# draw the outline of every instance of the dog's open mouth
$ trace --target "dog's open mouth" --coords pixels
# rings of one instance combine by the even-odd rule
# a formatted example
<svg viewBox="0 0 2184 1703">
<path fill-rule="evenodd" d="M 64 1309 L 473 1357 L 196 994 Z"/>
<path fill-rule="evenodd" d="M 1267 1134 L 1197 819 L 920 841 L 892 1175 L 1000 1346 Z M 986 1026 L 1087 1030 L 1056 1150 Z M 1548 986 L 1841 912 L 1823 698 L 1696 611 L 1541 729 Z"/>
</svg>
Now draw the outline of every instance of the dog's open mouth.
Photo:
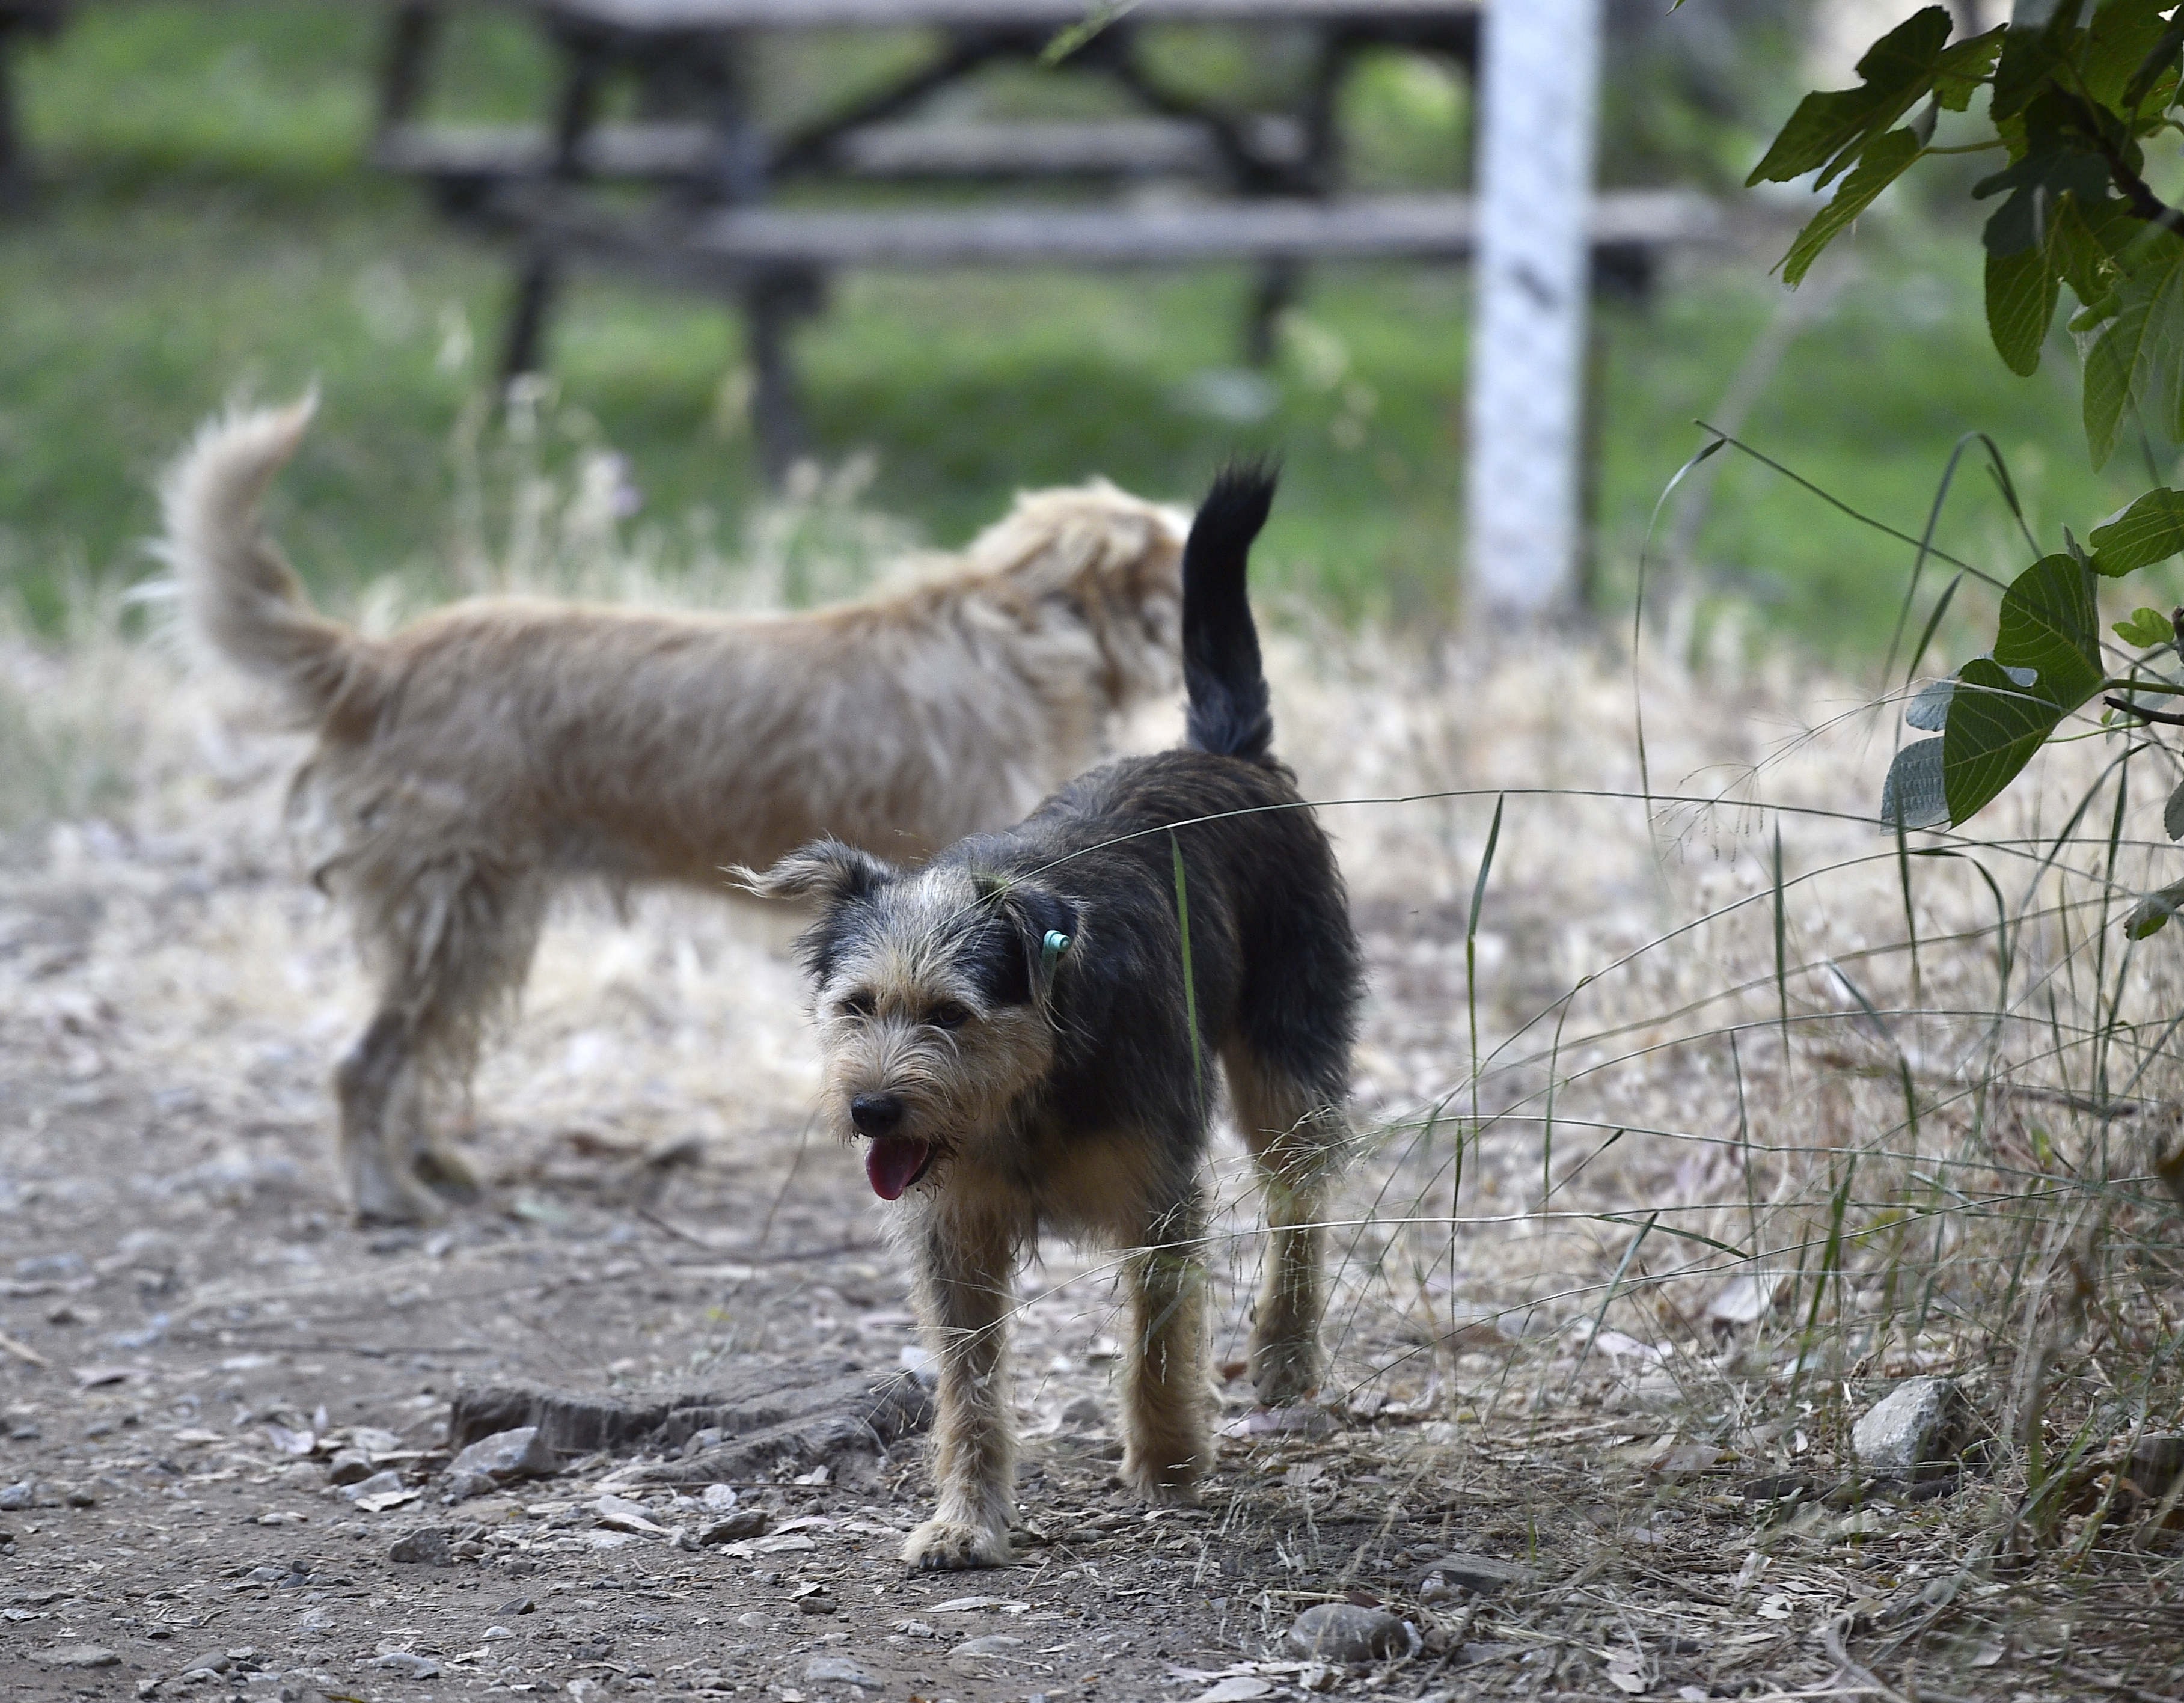
<svg viewBox="0 0 2184 1703">
<path fill-rule="evenodd" d="M 907 1136 L 887 1136 L 871 1138 L 865 1163 L 871 1186 L 881 1199 L 892 1201 L 898 1199 L 922 1177 L 933 1160 L 933 1148 L 931 1143 Z"/>
</svg>

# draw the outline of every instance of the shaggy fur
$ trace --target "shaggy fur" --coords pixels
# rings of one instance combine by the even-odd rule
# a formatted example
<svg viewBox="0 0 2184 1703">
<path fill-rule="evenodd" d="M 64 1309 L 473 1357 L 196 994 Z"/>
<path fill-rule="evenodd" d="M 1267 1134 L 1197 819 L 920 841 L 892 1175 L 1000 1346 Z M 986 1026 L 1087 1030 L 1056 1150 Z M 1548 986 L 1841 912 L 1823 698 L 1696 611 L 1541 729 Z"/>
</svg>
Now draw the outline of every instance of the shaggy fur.
<svg viewBox="0 0 2184 1703">
<path fill-rule="evenodd" d="M 573 877 L 720 887 L 723 865 L 768 860 L 816 835 L 914 856 L 1012 819 L 1095 756 L 1112 715 L 1173 681 L 1181 520 L 1104 484 L 1028 495 L 954 563 L 910 589 L 806 615 L 734 618 L 498 598 L 454 604 L 383 639 L 367 637 L 318 615 L 258 518 L 268 481 L 295 450 L 314 410 L 309 398 L 286 409 L 240 413 L 207 425 L 163 489 L 167 545 L 189 628 L 212 652 L 260 680 L 318 740 L 292 797 L 324 853 L 315 876 L 348 904 L 378 991 L 376 1014 L 337 1071 L 342 1162 L 358 1215 L 370 1221 L 426 1221 L 476 1185 L 427 1121 L 431 1090 L 468 1082 L 484 1022 L 521 989 L 552 893 Z"/>
<path fill-rule="evenodd" d="M 1125 1411 L 1125 1479 L 1154 1500 L 1184 1500 L 1208 1461 L 1201 1172 L 1218 1061 L 1235 1119 L 1260 1170 L 1273 1236 L 1251 1350 L 1260 1399 L 1293 1403 L 1317 1383 L 1322 1188 L 1348 1139 L 1344 1111 L 1361 974 L 1342 885 L 1329 843 L 1269 748 L 1273 726 L 1245 585 L 1247 554 L 1272 497 L 1265 475 L 1232 472 L 1217 483 L 1195 520 L 1185 554 L 1183 626 L 1190 748 L 1109 765 L 1080 778 L 1011 831 L 967 839 L 911 871 L 834 841 L 806 848 L 748 881 L 761 893 L 819 899 L 822 914 L 804 941 L 825 1058 L 826 1110 L 838 1129 L 865 1138 L 866 1172 L 916 1260 L 917 1305 L 939 1367 L 936 1513 L 910 1538 L 905 1559 L 935 1569 L 1007 1561 L 1013 1471 L 1003 1337 L 1015 1267 L 1044 1228 L 1123 1247 L 1133 1311 Z"/>
</svg>

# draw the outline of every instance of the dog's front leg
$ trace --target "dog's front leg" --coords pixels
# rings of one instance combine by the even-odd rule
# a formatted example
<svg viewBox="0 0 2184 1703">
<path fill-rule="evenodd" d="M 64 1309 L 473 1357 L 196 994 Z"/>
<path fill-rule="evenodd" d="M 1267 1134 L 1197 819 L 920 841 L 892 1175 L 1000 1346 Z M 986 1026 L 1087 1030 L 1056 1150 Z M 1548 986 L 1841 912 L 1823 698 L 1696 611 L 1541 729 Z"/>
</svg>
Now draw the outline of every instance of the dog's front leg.
<svg viewBox="0 0 2184 1703">
<path fill-rule="evenodd" d="M 383 1009 L 337 1067 L 335 1077 L 339 1116 L 338 1151 L 356 1216 L 363 1223 L 427 1223 L 444 1216 L 442 1207 L 408 1169 L 404 1142 L 398 1140 L 394 1126 L 415 1123 L 423 1116 L 415 1057 L 416 1039 L 412 1021 L 398 1010 Z"/>
<path fill-rule="evenodd" d="M 1005 1334 L 1017 1241 L 1006 1224 L 989 1216 L 933 1211 L 922 1228 L 917 1306 L 939 1371 L 933 1465 L 939 1494 L 935 1515 L 911 1533 L 902 1556 L 913 1568 L 953 1569 L 1005 1565 L 1013 1560 L 1008 1534 L 1014 1468 Z"/>
<path fill-rule="evenodd" d="M 1148 1226 L 1144 1246 L 1130 1256 L 1128 1268 L 1133 1301 L 1133 1334 L 1128 1370 L 1123 1478 L 1156 1503 L 1188 1503 L 1195 1499 L 1194 1485 L 1207 1462 L 1206 1411 L 1208 1395 L 1205 1363 L 1203 1205 L 1195 1180 L 1187 1185 L 1184 1196 Z"/>
</svg>

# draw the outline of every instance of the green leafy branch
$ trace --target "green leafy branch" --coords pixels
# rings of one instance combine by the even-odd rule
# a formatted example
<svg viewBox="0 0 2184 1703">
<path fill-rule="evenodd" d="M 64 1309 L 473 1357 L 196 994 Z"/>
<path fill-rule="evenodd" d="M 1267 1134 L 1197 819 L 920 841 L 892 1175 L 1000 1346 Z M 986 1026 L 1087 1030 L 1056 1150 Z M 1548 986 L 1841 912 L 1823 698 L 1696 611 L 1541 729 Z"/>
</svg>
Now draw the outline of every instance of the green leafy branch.
<svg viewBox="0 0 2184 1703">
<path fill-rule="evenodd" d="M 1791 286 L 1882 192 L 1927 155 L 1998 150 L 2008 162 L 1972 187 L 1975 200 L 1997 202 L 1983 228 L 1986 309 L 1991 339 L 2007 366 L 2022 376 L 2036 372 L 2065 287 L 2078 302 L 2068 326 L 2084 353 L 2083 427 L 2094 465 L 2107 462 L 2131 419 L 2173 440 L 2184 439 L 2184 211 L 2164 202 L 2147 179 L 2148 142 L 2184 131 L 2175 113 L 2184 71 L 2184 7 L 2169 0 L 2018 0 L 2009 25 L 1954 41 L 1949 9 L 1928 6 L 1875 42 L 1858 63 L 1858 87 L 1808 94 L 1751 175 L 1750 182 L 1814 178 L 1836 193 L 1798 234 L 1780 265 Z M 2088 551 L 2065 533 L 2065 550 L 2035 560 L 2004 591 L 1993 648 L 1914 697 L 1906 720 L 1934 737 L 1906 744 L 1892 766 L 1881 800 L 1884 821 L 1905 828 L 1964 823 L 2001 793 L 2068 717 L 2102 696 L 2110 714 L 2167 726 L 2176 718 L 2138 704 L 2139 695 L 2184 696 L 2184 684 L 2153 672 L 2160 656 L 2177 654 L 2180 637 L 2171 620 L 2142 608 L 2115 632 L 2142 652 L 2127 678 L 2110 678 L 2102 659 L 2095 592 L 2099 579 L 2128 574 L 2184 552 L 2184 492 L 2150 490 L 2090 533 Z M 1937 146 L 1933 140 L 1942 112 L 1969 114 L 1984 90 L 1986 131 L 1970 141 Z M 2170 809 L 2172 838 L 2184 832 L 2184 791 Z"/>
</svg>

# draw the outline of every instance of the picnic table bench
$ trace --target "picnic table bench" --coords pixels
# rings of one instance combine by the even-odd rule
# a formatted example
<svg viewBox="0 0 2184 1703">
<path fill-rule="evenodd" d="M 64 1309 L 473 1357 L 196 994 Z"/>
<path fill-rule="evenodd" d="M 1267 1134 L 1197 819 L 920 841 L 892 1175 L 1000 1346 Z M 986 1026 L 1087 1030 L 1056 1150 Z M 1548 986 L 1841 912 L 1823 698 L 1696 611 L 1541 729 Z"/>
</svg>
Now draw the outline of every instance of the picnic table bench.
<svg viewBox="0 0 2184 1703">
<path fill-rule="evenodd" d="M 1258 272 L 1247 320 L 1246 357 L 1268 357 L 1273 324 L 1311 262 L 1351 259 L 1464 260 L 1472 253 L 1476 219 L 1470 198 L 1455 193 L 1363 197 L 1344 194 L 1334 101 L 1357 53 L 1387 45 L 1431 52 L 1476 72 L 1481 0 L 496 0 L 526 13 L 560 50 L 563 71 L 554 110 L 530 126 L 451 125 L 420 119 L 443 10 L 457 0 L 410 0 L 398 9 L 387 57 L 376 160 L 432 186 L 446 211 L 514 240 L 522 257 L 501 358 L 505 376 L 537 368 L 557 282 L 570 266 L 618 270 L 726 294 L 740 305 L 752 367 L 754 423 L 768 468 L 779 473 L 804 445 L 786 341 L 794 320 L 816 309 L 830 277 L 850 270 L 1049 265 L 1115 267 L 1244 261 Z M 783 31 L 908 27 L 926 31 L 933 43 L 922 60 L 878 87 L 799 124 L 768 128 L 752 98 L 754 42 Z M 1166 81 L 1142 49 L 1147 28 L 1173 22 L 1290 27 L 1306 39 L 1305 76 L 1288 111 L 1244 112 Z M 1049 57 L 1064 31 L 1069 66 L 1106 79 L 1135 109 L 1127 117 L 1037 123 L 917 119 L 916 109 L 994 61 Z M 1650 192 L 1601 196 L 1592 218 L 1596 276 L 1642 289 L 1661 251 L 1715 235 L 1715 209 L 1696 195 Z M 1034 198 L 965 205 L 955 185 L 1100 186 L 1116 191 L 1151 181 L 1189 184 L 1200 200 Z M 783 192 L 876 185 L 946 185 L 949 196 L 845 207 L 781 201 Z M 602 92 L 618 75 L 638 82 L 638 117 L 603 123 Z M 638 209 L 588 190 L 601 184 L 650 191 Z"/>
</svg>

